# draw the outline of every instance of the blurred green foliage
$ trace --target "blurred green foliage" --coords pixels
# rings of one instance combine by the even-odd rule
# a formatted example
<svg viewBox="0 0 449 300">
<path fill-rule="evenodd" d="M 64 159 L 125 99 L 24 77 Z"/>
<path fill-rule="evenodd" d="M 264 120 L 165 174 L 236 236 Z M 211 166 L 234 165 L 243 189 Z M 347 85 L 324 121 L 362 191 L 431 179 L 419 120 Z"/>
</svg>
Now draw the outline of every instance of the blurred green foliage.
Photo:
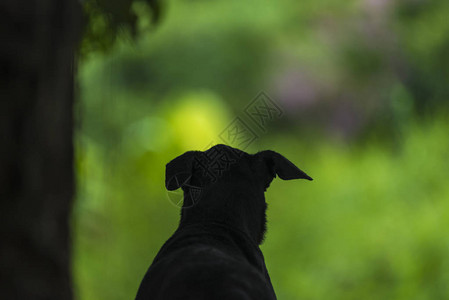
<svg viewBox="0 0 449 300">
<path fill-rule="evenodd" d="M 112 48 L 118 38 L 135 37 L 138 30 L 149 29 L 150 25 L 157 23 L 160 17 L 162 3 L 158 0 L 122 0 L 118 1 L 96 0 L 84 0 L 82 2 L 84 13 L 84 31 L 83 38 L 80 49 L 80 55 L 85 56 L 92 52 L 106 52 Z"/>
<path fill-rule="evenodd" d="M 284 109 L 283 117 L 269 121 L 265 133 L 254 127 L 259 138 L 246 150 L 251 153 L 265 149 L 277 150 L 314 177 L 313 182 L 275 180 L 266 194 L 269 206 L 267 239 L 262 247 L 275 289 L 280 299 L 449 299 L 449 240 L 446 230 L 449 221 L 449 188 L 447 184 L 449 144 L 449 120 L 447 111 L 449 56 L 449 28 L 445 18 L 449 1 L 384 1 L 380 0 L 346 1 L 327 0 L 317 1 L 196 1 L 178 0 L 165 2 L 165 13 L 158 27 L 152 31 L 144 30 L 148 15 L 133 3 L 140 34 L 133 43 L 119 38 L 109 52 L 90 52 L 83 56 L 79 71 L 80 99 L 78 104 L 77 157 L 78 192 L 73 218 L 75 247 L 73 265 L 78 299 L 128 299 L 134 297 L 141 279 L 156 253 L 178 225 L 179 209 L 170 202 L 164 188 L 165 164 L 185 151 L 195 149 L 202 150 L 211 143 L 223 142 L 217 137 L 236 116 L 242 117 L 244 109 L 260 90 L 265 90 Z M 95 48 L 95 39 L 85 41 L 86 49 Z"/>
</svg>

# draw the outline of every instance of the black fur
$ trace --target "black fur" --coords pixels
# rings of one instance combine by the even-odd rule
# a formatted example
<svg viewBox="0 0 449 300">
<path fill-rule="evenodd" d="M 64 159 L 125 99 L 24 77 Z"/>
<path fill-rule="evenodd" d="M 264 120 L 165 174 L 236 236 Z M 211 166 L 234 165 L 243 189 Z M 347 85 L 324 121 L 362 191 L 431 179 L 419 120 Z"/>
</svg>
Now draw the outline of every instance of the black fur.
<svg viewBox="0 0 449 300">
<path fill-rule="evenodd" d="M 225 145 L 217 145 L 204 152 L 198 151 L 189 151 L 171 161 L 166 167 L 166 188 L 171 191 L 181 187 L 184 192 L 184 200 L 179 227 L 169 240 L 164 244 L 151 265 L 141 283 L 136 299 L 153 299 L 157 300 L 192 299 L 198 300 L 205 299 L 255 299 L 259 300 L 276 298 L 259 246 L 263 242 L 266 230 L 266 205 L 264 193 L 276 175 L 285 180 L 302 178 L 312 180 L 311 178 L 280 154 L 269 150 L 252 155 Z"/>
</svg>

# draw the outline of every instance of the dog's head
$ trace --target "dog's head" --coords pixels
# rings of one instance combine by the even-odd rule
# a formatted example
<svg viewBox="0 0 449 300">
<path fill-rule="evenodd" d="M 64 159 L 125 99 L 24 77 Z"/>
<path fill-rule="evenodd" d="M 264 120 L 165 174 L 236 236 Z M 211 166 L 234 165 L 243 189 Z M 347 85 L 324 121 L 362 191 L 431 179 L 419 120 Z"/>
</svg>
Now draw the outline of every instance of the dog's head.
<svg viewBox="0 0 449 300">
<path fill-rule="evenodd" d="M 184 193 L 184 201 L 181 216 L 181 223 L 189 223 L 213 221 L 226 223 L 247 232 L 258 244 L 262 243 L 266 229 L 266 205 L 264 193 L 276 176 L 284 180 L 299 179 L 313 180 L 308 175 L 279 153 L 269 150 L 262 151 L 252 155 L 234 148 L 219 144 L 206 151 L 189 151 L 174 159 L 166 165 L 166 178 L 165 183 L 167 190 L 172 191 L 182 187 Z"/>
</svg>

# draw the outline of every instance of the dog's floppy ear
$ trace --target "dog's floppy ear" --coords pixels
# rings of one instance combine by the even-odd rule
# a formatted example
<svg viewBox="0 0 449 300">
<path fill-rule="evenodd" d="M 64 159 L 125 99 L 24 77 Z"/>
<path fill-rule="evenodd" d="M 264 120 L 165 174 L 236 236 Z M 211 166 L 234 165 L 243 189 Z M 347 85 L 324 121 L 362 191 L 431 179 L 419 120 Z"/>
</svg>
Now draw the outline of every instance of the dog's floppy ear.
<svg viewBox="0 0 449 300">
<path fill-rule="evenodd" d="M 302 179 L 313 180 L 313 179 L 287 159 L 280 154 L 274 151 L 268 150 L 257 153 L 266 163 L 269 169 L 272 173 L 273 179 L 277 174 L 281 179 L 285 180 L 298 179 Z"/>
<path fill-rule="evenodd" d="M 183 184 L 188 183 L 192 175 L 193 169 L 193 163 L 198 151 L 188 151 L 169 162 L 166 166 L 166 174 L 165 183 L 166 189 L 171 191 L 180 188 Z"/>
</svg>

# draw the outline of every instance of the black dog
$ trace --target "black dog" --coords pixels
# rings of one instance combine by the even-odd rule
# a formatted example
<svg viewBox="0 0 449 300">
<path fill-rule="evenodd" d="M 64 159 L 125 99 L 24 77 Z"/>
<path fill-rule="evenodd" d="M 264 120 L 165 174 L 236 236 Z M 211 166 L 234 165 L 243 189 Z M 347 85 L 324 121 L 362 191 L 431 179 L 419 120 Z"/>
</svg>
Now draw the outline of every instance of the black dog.
<svg viewBox="0 0 449 300">
<path fill-rule="evenodd" d="M 176 299 L 192 300 L 235 299 L 277 299 L 271 283 L 259 245 L 263 242 L 266 226 L 266 205 L 264 193 L 277 174 L 282 180 L 299 179 L 313 180 L 283 156 L 273 151 L 263 151 L 252 155 L 225 145 L 217 145 L 204 152 L 198 151 L 189 151 L 171 161 L 166 167 L 166 189 L 171 190 L 182 188 L 184 192 L 184 199 L 179 227 L 170 239 L 163 245 L 143 279 L 135 299 L 171 300 Z"/>
</svg>

